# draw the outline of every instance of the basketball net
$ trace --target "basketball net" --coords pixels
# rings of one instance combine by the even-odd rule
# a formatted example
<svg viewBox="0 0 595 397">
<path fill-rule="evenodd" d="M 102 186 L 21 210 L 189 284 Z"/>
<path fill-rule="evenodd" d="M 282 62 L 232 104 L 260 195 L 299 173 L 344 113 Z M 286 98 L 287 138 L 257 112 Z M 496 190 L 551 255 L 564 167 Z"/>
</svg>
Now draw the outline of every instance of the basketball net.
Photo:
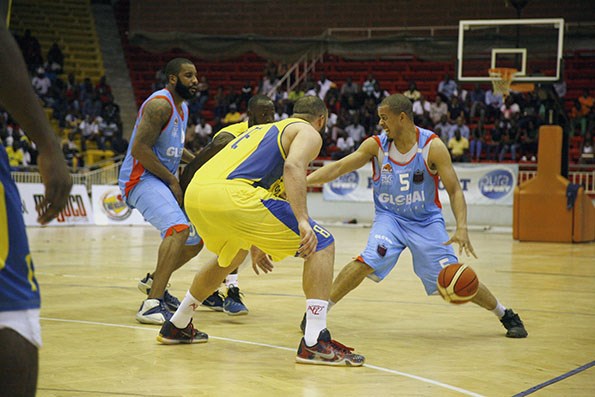
<svg viewBox="0 0 595 397">
<path fill-rule="evenodd" d="M 510 91 L 511 84 L 515 76 L 518 72 L 518 70 L 514 68 L 490 68 L 489 71 L 489 76 L 492 82 L 493 88 L 494 93 L 500 94 L 505 98 L 509 95 Z"/>
</svg>

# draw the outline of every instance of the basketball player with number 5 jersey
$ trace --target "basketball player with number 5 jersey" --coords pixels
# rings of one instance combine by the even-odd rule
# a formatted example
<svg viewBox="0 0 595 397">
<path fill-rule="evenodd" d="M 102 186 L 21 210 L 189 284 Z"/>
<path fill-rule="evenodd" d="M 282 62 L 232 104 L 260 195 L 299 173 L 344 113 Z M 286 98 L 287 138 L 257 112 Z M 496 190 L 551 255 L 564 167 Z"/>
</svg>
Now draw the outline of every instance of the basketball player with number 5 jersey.
<svg viewBox="0 0 595 397">
<path fill-rule="evenodd" d="M 341 175 L 357 170 L 372 160 L 375 217 L 366 247 L 359 257 L 345 266 L 335 280 L 332 287 L 329 308 L 358 286 L 367 277 L 377 282 L 383 280 L 395 266 L 402 251 L 407 247 L 412 252 L 414 272 L 421 280 L 428 295 L 435 294 L 437 290 L 437 278 L 443 266 L 459 262 L 451 243 L 459 244 L 459 256 L 464 249 L 466 254 L 476 256 L 468 237 L 465 199 L 447 149 L 443 143 L 433 132 L 415 126 L 413 122 L 412 105 L 409 99 L 399 93 L 384 98 L 378 107 L 379 123 L 386 133 L 368 138 L 355 152 L 336 162 L 328 164 L 308 176 L 308 184 L 313 185 L 332 181 Z M 492 293 L 480 281 L 478 293 L 471 301 L 495 314 L 507 330 L 506 337 L 525 338 L 527 333 L 518 315 L 498 302 Z M 456 222 L 456 232 L 449 239 L 441 211 L 441 205 L 438 195 L 439 178 L 447 190 Z"/>
</svg>

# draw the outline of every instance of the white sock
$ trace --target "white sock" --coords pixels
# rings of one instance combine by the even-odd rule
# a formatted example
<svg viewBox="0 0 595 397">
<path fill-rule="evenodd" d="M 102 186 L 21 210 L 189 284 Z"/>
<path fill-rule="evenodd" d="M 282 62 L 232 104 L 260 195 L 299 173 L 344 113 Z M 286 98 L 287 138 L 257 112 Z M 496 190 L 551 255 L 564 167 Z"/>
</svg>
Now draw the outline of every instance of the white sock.
<svg viewBox="0 0 595 397">
<path fill-rule="evenodd" d="M 327 301 L 315 299 L 307 299 L 306 306 L 306 325 L 304 337 L 307 346 L 313 346 L 317 343 L 319 334 L 326 326 L 326 318 L 328 303 Z"/>
<path fill-rule="evenodd" d="M 188 290 L 179 307 L 173 315 L 170 321 L 178 328 L 185 328 L 190 322 L 192 318 L 194 312 L 201 304 Z"/>
<path fill-rule="evenodd" d="M 227 287 L 227 288 L 234 287 L 238 287 L 238 274 L 230 274 L 226 276 L 225 283 Z"/>
<path fill-rule="evenodd" d="M 499 302 L 497 302 L 496 308 L 491 311 L 500 319 L 504 316 L 506 308 Z"/>
</svg>

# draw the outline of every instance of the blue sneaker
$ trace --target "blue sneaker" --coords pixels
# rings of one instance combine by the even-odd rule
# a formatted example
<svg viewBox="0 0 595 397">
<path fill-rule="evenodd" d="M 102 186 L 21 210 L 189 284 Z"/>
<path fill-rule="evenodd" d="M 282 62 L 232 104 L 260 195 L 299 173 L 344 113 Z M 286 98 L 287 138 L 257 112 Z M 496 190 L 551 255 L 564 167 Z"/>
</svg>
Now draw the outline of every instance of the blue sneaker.
<svg viewBox="0 0 595 397">
<path fill-rule="evenodd" d="M 248 309 L 243 303 L 240 296 L 240 291 L 238 287 L 233 286 L 228 289 L 227 295 L 223 303 L 223 311 L 227 314 L 232 316 L 243 315 L 248 314 Z"/>
<path fill-rule="evenodd" d="M 206 298 L 202 303 L 202 305 L 214 311 L 218 311 L 219 312 L 223 311 L 223 299 L 220 294 L 218 290 L 216 290 L 213 294 Z"/>
<path fill-rule="evenodd" d="M 139 310 L 136 315 L 136 320 L 141 323 L 146 324 L 162 325 L 163 324 L 171 319 L 172 315 L 168 309 L 164 301 L 160 299 L 146 299 L 141 305 Z"/>
<path fill-rule="evenodd" d="M 163 298 L 163 300 L 168 310 L 173 313 L 177 310 L 180 304 L 181 303 L 179 299 L 169 293 L 168 290 L 165 290 Z"/>
<path fill-rule="evenodd" d="M 169 293 L 167 288 L 164 293 L 163 300 L 168 310 L 172 312 L 172 313 L 176 311 L 180 304 L 180 300 L 174 296 Z M 149 295 L 151 288 L 153 279 L 149 272 L 145 277 L 138 282 L 137 286 L 140 291 L 145 294 Z M 169 282 L 168 285 L 169 288 Z"/>
</svg>

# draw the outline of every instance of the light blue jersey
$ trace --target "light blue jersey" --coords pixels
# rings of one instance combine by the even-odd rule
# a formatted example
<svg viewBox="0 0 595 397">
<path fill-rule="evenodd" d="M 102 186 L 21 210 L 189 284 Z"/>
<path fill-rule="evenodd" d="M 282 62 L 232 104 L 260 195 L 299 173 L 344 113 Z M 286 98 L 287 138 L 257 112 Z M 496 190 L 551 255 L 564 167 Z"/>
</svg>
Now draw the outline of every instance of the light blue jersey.
<svg viewBox="0 0 595 397">
<path fill-rule="evenodd" d="M 369 277 L 378 282 L 388 275 L 396 264 L 401 253 L 405 248 L 409 248 L 412 254 L 414 271 L 421 280 L 428 295 L 436 292 L 436 279 L 443 266 L 459 262 L 451 245 L 442 245 L 449 239 L 441 211 L 441 205 L 438 195 L 438 175 L 429 169 L 427 162 L 430 149 L 430 142 L 438 136 L 428 130 L 417 128 L 417 143 L 405 154 L 399 153 L 392 141 L 385 134 L 372 137 L 378 144 L 378 152 L 373 161 L 374 172 L 373 185 L 376 214 L 366 248 L 357 259 L 373 268 L 374 272 Z"/>
<path fill-rule="evenodd" d="M 144 108 L 148 102 L 156 98 L 163 98 L 169 101 L 172 109 L 172 114 L 153 147 L 153 151 L 161 163 L 173 174 L 177 173 L 183 153 L 185 136 L 188 118 L 188 108 L 185 102 L 182 103 L 182 115 L 178 112 L 171 94 L 166 88 L 153 93 L 141 106 L 134 128 L 126 155 L 120 170 L 119 181 L 119 185 L 124 196 L 128 196 L 129 192 L 141 181 L 149 177 L 154 177 L 149 171 L 145 170 L 141 163 L 131 155 L 131 151 L 136 135 L 137 129 L 141 121 Z"/>
</svg>

